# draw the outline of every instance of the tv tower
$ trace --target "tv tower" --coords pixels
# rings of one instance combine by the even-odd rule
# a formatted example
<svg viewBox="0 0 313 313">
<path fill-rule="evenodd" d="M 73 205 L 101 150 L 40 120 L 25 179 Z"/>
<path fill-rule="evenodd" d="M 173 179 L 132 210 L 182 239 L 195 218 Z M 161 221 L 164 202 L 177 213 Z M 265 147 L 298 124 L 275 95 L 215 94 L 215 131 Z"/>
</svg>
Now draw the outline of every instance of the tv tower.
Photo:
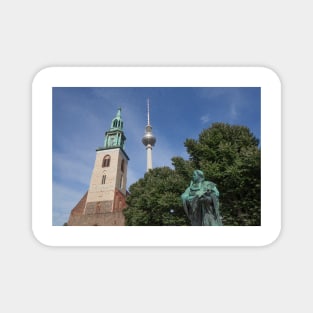
<svg viewBox="0 0 313 313">
<path fill-rule="evenodd" d="M 142 139 L 142 143 L 145 145 L 147 153 L 147 170 L 148 172 L 151 168 L 152 170 L 152 146 L 154 146 L 156 141 L 156 137 L 152 134 L 152 128 L 150 124 L 150 110 L 149 97 L 147 100 L 147 125 L 145 128 L 145 134 Z"/>
</svg>

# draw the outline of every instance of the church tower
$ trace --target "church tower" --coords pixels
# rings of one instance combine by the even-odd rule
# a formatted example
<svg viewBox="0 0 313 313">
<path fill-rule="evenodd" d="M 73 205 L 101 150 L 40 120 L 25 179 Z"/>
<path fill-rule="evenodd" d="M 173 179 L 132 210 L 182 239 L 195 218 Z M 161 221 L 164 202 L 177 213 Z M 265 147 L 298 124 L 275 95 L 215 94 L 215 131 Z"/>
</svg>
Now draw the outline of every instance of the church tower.
<svg viewBox="0 0 313 313">
<path fill-rule="evenodd" d="M 68 223 L 69 226 L 80 225 L 96 226 L 117 225 L 124 225 L 125 221 L 122 211 L 126 206 L 126 196 L 127 168 L 129 159 L 124 149 L 126 138 L 123 131 L 123 121 L 121 115 L 121 108 L 119 108 L 116 115 L 112 120 L 110 129 L 105 134 L 103 146 L 96 149 L 96 157 L 88 191 L 85 195 L 72 211 Z"/>
</svg>

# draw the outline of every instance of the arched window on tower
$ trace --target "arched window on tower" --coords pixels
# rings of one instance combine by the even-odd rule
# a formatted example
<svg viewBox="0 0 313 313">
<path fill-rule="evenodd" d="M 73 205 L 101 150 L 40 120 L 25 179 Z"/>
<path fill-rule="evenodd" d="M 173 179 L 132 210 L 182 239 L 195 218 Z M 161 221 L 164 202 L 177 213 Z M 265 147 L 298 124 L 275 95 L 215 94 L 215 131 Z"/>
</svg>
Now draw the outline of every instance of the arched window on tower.
<svg viewBox="0 0 313 313">
<path fill-rule="evenodd" d="M 102 178 L 102 184 L 105 184 L 106 179 L 106 175 L 103 175 Z"/>
<path fill-rule="evenodd" d="M 118 121 L 116 120 L 114 120 L 113 125 L 113 127 L 117 127 Z"/>
<path fill-rule="evenodd" d="M 109 167 L 110 165 L 110 159 L 111 159 L 109 155 L 105 155 L 107 156 L 104 156 L 102 163 L 102 167 Z"/>
<path fill-rule="evenodd" d="M 121 163 L 121 171 L 124 172 L 124 168 L 125 164 L 124 158 Z"/>
</svg>

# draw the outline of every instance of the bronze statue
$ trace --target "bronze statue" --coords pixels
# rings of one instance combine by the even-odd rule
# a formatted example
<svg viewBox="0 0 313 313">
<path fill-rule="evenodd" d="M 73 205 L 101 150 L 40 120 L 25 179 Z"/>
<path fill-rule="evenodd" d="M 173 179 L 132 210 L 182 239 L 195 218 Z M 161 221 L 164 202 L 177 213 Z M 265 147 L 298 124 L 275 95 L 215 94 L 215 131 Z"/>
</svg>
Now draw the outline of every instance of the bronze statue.
<svg viewBox="0 0 313 313">
<path fill-rule="evenodd" d="M 209 181 L 205 181 L 203 172 L 200 170 L 194 170 L 193 177 L 189 187 L 186 190 L 181 196 L 185 212 L 190 220 L 192 226 L 223 226 L 219 211 L 219 192 L 215 184 Z"/>
</svg>

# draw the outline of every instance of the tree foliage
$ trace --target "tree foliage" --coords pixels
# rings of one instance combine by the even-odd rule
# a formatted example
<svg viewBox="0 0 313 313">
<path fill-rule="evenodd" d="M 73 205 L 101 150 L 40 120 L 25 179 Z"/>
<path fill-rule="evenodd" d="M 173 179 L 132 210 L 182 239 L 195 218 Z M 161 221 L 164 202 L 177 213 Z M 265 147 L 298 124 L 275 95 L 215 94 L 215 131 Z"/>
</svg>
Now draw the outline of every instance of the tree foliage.
<svg viewBox="0 0 313 313">
<path fill-rule="evenodd" d="M 168 167 L 160 167 L 150 170 L 145 174 L 143 178 L 131 185 L 129 190 L 130 194 L 127 199 L 127 209 L 124 210 L 126 225 L 141 226 L 167 226 L 190 225 L 183 211 L 180 196 L 186 186 L 176 172 Z"/>
</svg>

